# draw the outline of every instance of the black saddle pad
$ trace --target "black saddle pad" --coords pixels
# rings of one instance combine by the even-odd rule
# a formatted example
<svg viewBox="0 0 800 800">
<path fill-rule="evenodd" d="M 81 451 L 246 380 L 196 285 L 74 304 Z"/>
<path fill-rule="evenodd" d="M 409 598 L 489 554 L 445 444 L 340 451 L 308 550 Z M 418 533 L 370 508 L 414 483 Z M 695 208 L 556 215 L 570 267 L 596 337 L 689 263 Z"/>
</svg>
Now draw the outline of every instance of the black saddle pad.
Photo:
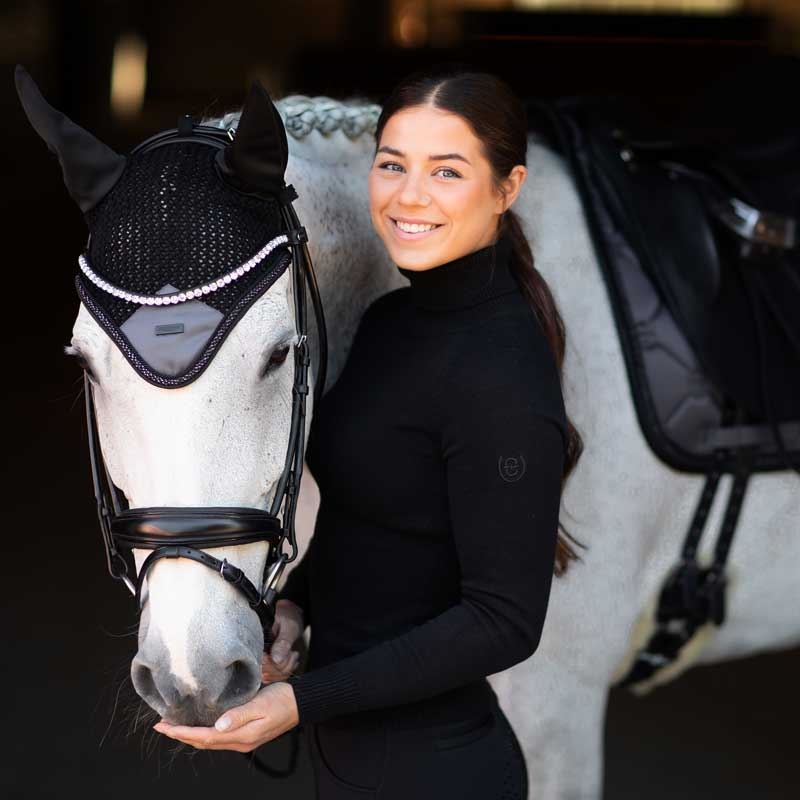
<svg viewBox="0 0 800 800">
<path fill-rule="evenodd" d="M 614 273 L 630 269 L 633 260 L 641 270 L 644 282 L 650 284 L 678 327 L 671 339 L 685 337 L 704 377 L 710 382 L 709 396 L 720 411 L 719 420 L 698 422 L 695 433 L 735 422 L 771 425 L 800 420 L 800 250 L 790 228 L 800 217 L 800 129 L 768 128 L 761 137 L 750 127 L 746 141 L 704 141 L 697 131 L 654 131 L 641 106 L 621 96 L 563 98 L 553 101 L 530 101 L 529 114 L 535 127 L 566 155 L 575 175 L 609 288 L 621 337 L 632 339 L 642 320 L 619 309 L 636 301 L 630 279 L 626 288 Z M 658 382 L 638 363 L 636 352 L 628 361 L 632 385 L 647 383 L 651 393 Z M 754 238 L 741 232 L 748 219 L 761 228 L 761 235 Z M 669 463 L 685 469 L 690 460 L 675 457 Z M 686 448 L 692 432 L 684 425 L 682 448 Z"/>
<path fill-rule="evenodd" d="M 680 142 L 638 139 L 635 132 L 621 128 L 612 115 L 613 108 L 588 110 L 589 148 L 605 176 L 618 221 L 627 228 L 630 238 L 643 257 L 642 262 L 712 380 L 733 403 L 745 409 L 751 419 L 785 421 L 800 418 L 800 248 L 753 244 L 744 239 L 713 214 L 712 205 L 741 202 L 742 215 L 753 209 L 769 212 L 779 219 L 800 220 L 800 131 L 787 131 L 774 139 L 714 152 L 702 145 L 683 146 Z M 619 156 L 621 149 L 628 153 L 628 162 Z"/>
</svg>

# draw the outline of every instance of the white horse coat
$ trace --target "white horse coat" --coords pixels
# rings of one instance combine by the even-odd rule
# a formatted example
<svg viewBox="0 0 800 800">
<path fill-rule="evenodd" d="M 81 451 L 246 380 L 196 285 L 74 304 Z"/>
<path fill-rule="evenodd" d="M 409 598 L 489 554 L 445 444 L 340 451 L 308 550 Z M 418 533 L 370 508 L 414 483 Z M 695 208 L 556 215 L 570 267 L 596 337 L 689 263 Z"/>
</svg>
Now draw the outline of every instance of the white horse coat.
<svg viewBox="0 0 800 800">
<path fill-rule="evenodd" d="M 536 652 L 528 660 L 490 678 L 522 744 L 528 764 L 531 796 L 541 800 L 599 799 L 603 782 L 603 726 L 609 686 L 622 675 L 647 628 L 661 583 L 677 558 L 703 484 L 703 476 L 678 473 L 655 458 L 639 427 L 612 313 L 576 189 L 563 160 L 533 136 L 529 140 L 528 178 L 515 205 L 529 238 L 537 267 L 549 283 L 568 332 L 563 383 L 567 413 L 583 437 L 585 450 L 564 491 L 560 518 L 572 535 L 589 547 L 553 585 L 543 636 Z M 98 381 L 96 400 L 101 446 L 112 477 L 133 506 L 227 505 L 267 507 L 285 456 L 291 403 L 292 359 L 265 382 L 255 378 L 266 351 L 294 333 L 291 279 L 288 270 L 233 329 L 205 373 L 187 387 L 169 390 L 154 387 L 139 377 L 82 305 L 74 326 L 72 344 L 89 357 Z M 370 226 L 366 183 L 375 145 L 369 131 L 347 137 L 341 125 L 369 128 L 379 109 L 316 98 L 289 97 L 277 102 L 289 130 L 290 157 L 286 179 L 298 189 L 297 213 L 308 234 L 329 330 L 329 387 L 341 371 L 362 312 L 373 299 L 405 283 Z M 793 646 L 800 642 L 800 502 L 796 474 L 786 471 L 752 476 L 728 564 L 727 619 L 720 629 L 712 628 L 661 681 L 676 676 L 691 663 L 710 663 Z M 216 680 L 213 673 L 231 662 L 258 659 L 263 643 L 256 619 L 237 592 L 207 568 L 183 559 L 156 563 L 147 580 L 147 603 L 139 630 L 139 663 L 163 659 L 189 692 Z M 304 473 L 297 524 L 302 557 L 312 530 L 318 495 L 308 472 Z M 239 566 L 257 583 L 265 554 L 264 543 L 211 551 Z M 725 475 L 713 506 L 697 560 L 707 562 L 732 477 Z M 309 393 L 308 420 L 314 411 Z"/>
</svg>

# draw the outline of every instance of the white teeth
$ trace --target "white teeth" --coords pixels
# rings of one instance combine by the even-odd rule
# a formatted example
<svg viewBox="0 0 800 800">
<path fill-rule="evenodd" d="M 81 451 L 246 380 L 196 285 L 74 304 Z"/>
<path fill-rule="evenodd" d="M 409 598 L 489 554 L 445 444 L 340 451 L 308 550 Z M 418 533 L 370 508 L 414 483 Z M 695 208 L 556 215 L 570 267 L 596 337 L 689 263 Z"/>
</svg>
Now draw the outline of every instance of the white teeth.
<svg viewBox="0 0 800 800">
<path fill-rule="evenodd" d="M 418 224 L 414 223 L 410 224 L 396 220 L 395 223 L 403 232 L 416 233 L 431 230 L 439 226 L 432 224 Z"/>
</svg>

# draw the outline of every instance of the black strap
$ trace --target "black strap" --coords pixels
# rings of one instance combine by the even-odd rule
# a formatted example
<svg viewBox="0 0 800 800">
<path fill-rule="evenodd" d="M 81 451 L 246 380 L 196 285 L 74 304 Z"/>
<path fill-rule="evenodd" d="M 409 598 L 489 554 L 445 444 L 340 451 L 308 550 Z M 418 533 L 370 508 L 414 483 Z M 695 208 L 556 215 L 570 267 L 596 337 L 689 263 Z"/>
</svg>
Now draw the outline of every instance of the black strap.
<svg viewBox="0 0 800 800">
<path fill-rule="evenodd" d="M 656 629 L 647 642 L 638 652 L 628 672 L 614 686 L 625 687 L 641 683 L 677 658 L 681 650 L 693 637 L 699 628 L 710 621 L 717 626 L 723 625 L 725 617 L 726 564 L 743 500 L 752 470 L 754 448 L 741 448 L 737 453 L 737 466 L 714 550 L 714 557 L 710 565 L 702 566 L 696 561 L 697 546 L 719 483 L 720 473 L 716 469 L 708 475 L 682 550 L 682 558 L 672 569 L 665 582 L 659 597 L 656 615 Z M 714 454 L 720 463 L 724 460 L 721 453 Z"/>
<path fill-rule="evenodd" d="M 127 548 L 137 547 L 147 549 L 159 547 L 165 544 L 199 545 L 205 547 L 219 547 L 265 540 L 275 545 L 280 544 L 281 524 L 275 517 L 263 510 L 245 507 L 138 507 L 115 514 L 110 526 L 113 537 L 118 544 Z"/>
<path fill-rule="evenodd" d="M 251 607 L 255 607 L 260 600 L 260 593 L 246 576 L 242 570 L 232 565 L 225 559 L 220 560 L 205 552 L 185 545 L 165 545 L 152 551 L 143 564 L 140 573 L 139 586 L 140 590 L 147 572 L 156 561 L 165 558 L 184 558 L 193 560 L 204 565 L 219 573 L 226 581 L 240 588 L 247 598 Z"/>
<path fill-rule="evenodd" d="M 137 584 L 136 602 L 137 607 L 141 607 L 141 590 L 148 572 L 157 561 L 166 558 L 181 558 L 190 559 L 202 564 L 218 573 L 224 580 L 237 588 L 246 598 L 251 608 L 257 612 L 262 620 L 267 611 L 263 608 L 264 604 L 260 591 L 247 577 L 243 571 L 231 564 L 225 559 L 220 560 L 207 553 L 185 545 L 166 545 L 157 548 L 147 557 L 141 567 Z M 269 623 L 270 628 L 274 619 L 274 614 Z"/>
<path fill-rule="evenodd" d="M 123 581 L 133 594 L 136 590 L 135 586 L 128 573 L 128 565 L 124 558 L 117 549 L 110 528 L 110 522 L 113 516 L 99 471 L 98 462 L 103 459 L 97 447 L 96 434 L 96 421 L 95 417 L 91 383 L 88 377 L 88 372 L 84 370 L 84 390 L 86 413 L 87 431 L 92 479 L 99 525 L 103 540 L 108 572 L 114 579 Z"/>
<path fill-rule="evenodd" d="M 306 230 L 300 223 L 291 201 L 299 197 L 292 184 L 287 184 L 282 191 L 281 198 L 282 211 L 291 235 L 297 237 L 297 246 L 291 247 L 299 271 L 304 274 L 312 300 L 316 321 L 319 353 L 314 396 L 314 409 L 318 408 L 324 390 L 327 373 L 327 357 L 328 351 L 327 330 L 321 298 L 312 261 L 307 247 L 308 237 Z M 305 315 L 303 311 L 303 330 L 305 330 Z M 297 253 L 298 245 L 301 252 Z"/>
</svg>

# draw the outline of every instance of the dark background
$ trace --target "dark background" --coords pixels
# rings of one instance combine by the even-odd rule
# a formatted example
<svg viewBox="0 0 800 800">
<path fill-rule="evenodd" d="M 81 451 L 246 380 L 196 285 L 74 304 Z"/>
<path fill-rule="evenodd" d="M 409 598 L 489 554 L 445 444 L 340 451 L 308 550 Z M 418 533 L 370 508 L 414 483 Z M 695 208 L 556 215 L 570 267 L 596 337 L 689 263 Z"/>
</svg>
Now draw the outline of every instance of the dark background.
<svg viewBox="0 0 800 800">
<path fill-rule="evenodd" d="M 5 245 L 4 440 L 5 542 L 2 564 L 2 750 L 0 792 L 3 797 L 47 797 L 80 791 L 81 797 L 172 798 L 178 791 L 199 799 L 251 791 L 287 798 L 313 797 L 308 761 L 302 749 L 297 774 L 282 782 L 253 773 L 241 755 L 175 752 L 168 739 L 149 734 L 126 672 L 135 649 L 135 616 L 127 591 L 107 577 L 91 494 L 79 370 L 63 353 L 78 306 L 71 279 L 86 233 L 82 217 L 64 189 L 57 163 L 25 120 L 13 89 L 13 65 L 23 63 L 55 106 L 122 153 L 154 132 L 173 126 L 179 114 L 219 114 L 238 107 L 252 78 L 259 77 L 275 98 L 294 93 L 380 101 L 399 77 L 424 63 L 455 58 L 498 73 L 526 98 L 621 91 L 640 102 L 655 126 L 710 125 L 732 133 L 741 126 L 795 124 L 797 117 L 780 116 L 797 103 L 797 81 L 790 79 L 800 40 L 800 13 L 794 0 L 746 3 L 740 12 L 729 16 L 521 12 L 504 2 L 485 2 L 470 12 L 454 1 L 367 2 L 319 0 L 287 2 L 71 2 L 3 2 L 0 6 L 0 105 L 4 122 L 0 152 L 2 240 Z M 800 710 L 796 685 L 800 651 L 796 650 L 695 669 L 645 699 L 612 690 L 605 729 L 605 798 L 785 798 L 797 795 L 796 723 Z M 108 98 L 112 58 L 118 37 L 133 33 L 147 45 L 147 86 L 141 110 L 129 119 L 113 115 Z M 262 755 L 276 767 L 287 762 L 289 736 L 262 747 Z M 717 107 L 706 102 L 709 94 L 722 99 Z"/>
</svg>

